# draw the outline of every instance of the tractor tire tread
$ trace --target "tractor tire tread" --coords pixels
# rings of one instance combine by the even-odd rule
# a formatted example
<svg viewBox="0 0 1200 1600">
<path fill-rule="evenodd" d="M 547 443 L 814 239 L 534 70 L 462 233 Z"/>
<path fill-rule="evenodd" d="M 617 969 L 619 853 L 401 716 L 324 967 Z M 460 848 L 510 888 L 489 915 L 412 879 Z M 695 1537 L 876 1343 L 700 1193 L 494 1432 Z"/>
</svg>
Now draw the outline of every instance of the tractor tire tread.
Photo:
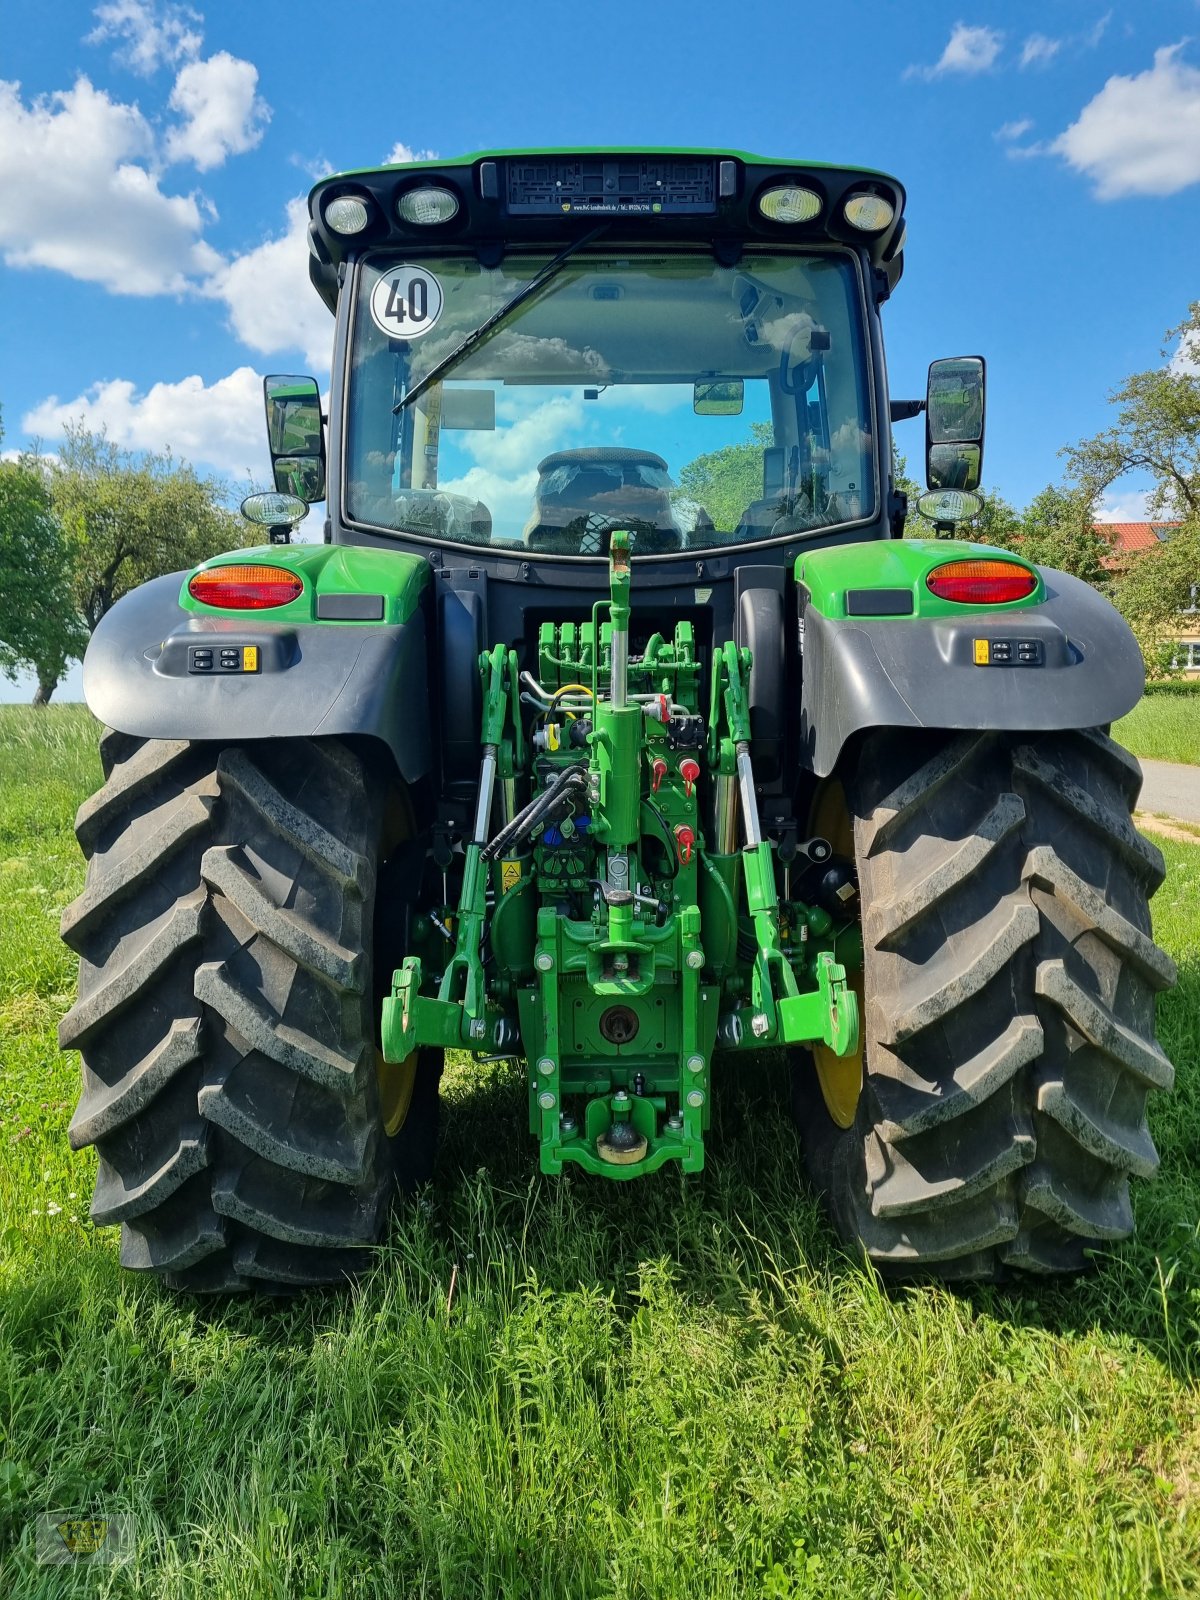
<svg viewBox="0 0 1200 1600">
<path fill-rule="evenodd" d="M 194 1293 L 281 1292 L 340 1282 L 367 1264 L 385 1226 L 391 1194 L 409 1177 L 381 1126 L 375 1070 L 375 1019 L 370 966 L 377 844 L 381 837 L 385 786 L 354 749 L 330 740 L 284 740 L 229 746 L 138 739 L 109 732 L 102 742 L 105 785 L 78 813 L 88 870 L 84 890 L 64 917 L 65 935 L 80 955 L 80 996 L 60 1027 L 61 1043 L 81 1050 L 83 1085 L 70 1136 L 74 1148 L 96 1145 L 99 1159 L 93 1219 L 122 1225 L 121 1263 Z"/>
<path fill-rule="evenodd" d="M 885 1275 L 996 1278 L 1012 1270 L 1075 1272 L 1134 1229 L 1128 1179 L 1153 1175 L 1158 1159 L 1146 1120 L 1147 1095 L 1172 1086 L 1173 1067 L 1154 1036 L 1154 996 L 1175 982 L 1175 965 L 1152 939 L 1148 900 L 1164 876 L 1161 853 L 1139 835 L 1130 816 L 1142 781 L 1137 761 L 1103 733 L 1087 730 L 1062 734 L 872 734 L 845 789 L 854 821 L 865 944 L 865 1081 L 854 1126 L 840 1131 L 824 1111 L 810 1064 L 798 1063 L 792 1090 L 808 1167 L 843 1240 L 862 1249 Z"/>
</svg>

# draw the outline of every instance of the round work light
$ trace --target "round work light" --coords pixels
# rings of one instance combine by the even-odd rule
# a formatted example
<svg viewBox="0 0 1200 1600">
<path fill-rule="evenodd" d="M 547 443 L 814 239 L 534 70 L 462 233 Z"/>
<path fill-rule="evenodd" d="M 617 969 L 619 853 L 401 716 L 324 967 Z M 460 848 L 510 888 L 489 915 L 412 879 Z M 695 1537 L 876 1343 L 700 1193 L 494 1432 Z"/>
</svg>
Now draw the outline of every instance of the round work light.
<svg viewBox="0 0 1200 1600">
<path fill-rule="evenodd" d="M 758 201 L 759 210 L 768 220 L 788 224 L 796 224 L 810 221 L 819 215 L 822 208 L 822 199 L 815 191 L 799 186 L 780 186 L 766 190 Z"/>
<path fill-rule="evenodd" d="M 369 223 L 370 215 L 367 203 L 357 196 L 345 195 L 332 200 L 324 207 L 324 218 L 327 228 L 343 236 L 351 236 L 362 232 Z"/>
<path fill-rule="evenodd" d="M 852 195 L 844 202 L 843 215 L 850 225 L 863 232 L 879 232 L 888 226 L 894 217 L 894 208 L 890 201 L 879 195 L 862 192 Z"/>
<path fill-rule="evenodd" d="M 415 225 L 434 225 L 449 222 L 459 211 L 459 198 L 450 190 L 442 187 L 426 186 L 405 191 L 397 200 L 397 212 L 401 220 Z"/>
</svg>

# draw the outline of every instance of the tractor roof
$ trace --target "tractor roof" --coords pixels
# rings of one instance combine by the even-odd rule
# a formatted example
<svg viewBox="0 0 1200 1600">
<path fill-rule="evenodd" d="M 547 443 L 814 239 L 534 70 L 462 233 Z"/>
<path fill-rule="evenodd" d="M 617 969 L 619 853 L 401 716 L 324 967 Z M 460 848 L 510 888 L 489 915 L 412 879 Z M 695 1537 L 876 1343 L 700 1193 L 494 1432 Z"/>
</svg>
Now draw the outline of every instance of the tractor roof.
<svg viewBox="0 0 1200 1600">
<path fill-rule="evenodd" d="M 309 194 L 311 276 L 329 305 L 336 303 L 339 265 L 365 248 L 402 245 L 406 249 L 474 249 L 486 264 L 498 263 L 507 247 L 524 245 L 560 247 L 581 234 L 602 228 L 602 243 L 704 243 L 733 259 L 743 243 L 838 243 L 866 249 L 893 286 L 902 270 L 904 188 L 895 178 L 875 170 L 766 158 L 738 151 L 597 149 L 481 152 L 448 160 L 413 162 L 322 178 Z M 398 208 L 410 195 L 409 212 L 416 212 L 415 191 L 447 191 L 455 203 L 451 216 L 436 222 L 406 220 Z M 813 213 L 803 221 L 772 220 L 759 206 L 767 192 L 780 189 L 803 190 L 812 198 L 791 209 Z M 890 207 L 885 224 L 869 229 L 853 226 L 845 214 L 846 202 L 859 195 L 876 196 Z M 359 200 L 363 211 L 342 207 L 363 222 L 352 234 L 330 227 L 329 207 L 338 199 Z"/>
</svg>

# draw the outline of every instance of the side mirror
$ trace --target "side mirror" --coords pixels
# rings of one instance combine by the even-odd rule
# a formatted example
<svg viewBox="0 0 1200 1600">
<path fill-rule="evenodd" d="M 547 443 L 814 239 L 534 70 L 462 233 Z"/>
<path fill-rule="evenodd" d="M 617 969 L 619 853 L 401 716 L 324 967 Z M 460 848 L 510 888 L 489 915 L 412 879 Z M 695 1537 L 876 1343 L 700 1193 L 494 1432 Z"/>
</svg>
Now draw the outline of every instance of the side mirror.
<svg viewBox="0 0 1200 1600">
<path fill-rule="evenodd" d="M 736 416 L 742 412 L 744 401 L 744 384 L 741 379 L 701 382 L 694 383 L 693 411 L 697 416 Z"/>
<path fill-rule="evenodd" d="M 319 387 L 312 377 L 288 375 L 268 375 L 264 380 L 268 441 L 276 487 L 279 493 L 296 496 L 309 504 L 325 499 L 325 452 Z"/>
<path fill-rule="evenodd" d="M 981 481 L 985 419 L 985 363 L 981 357 L 960 357 L 934 361 L 929 367 L 926 404 L 926 479 L 930 490 L 955 489 L 969 492 L 976 489 Z"/>
</svg>

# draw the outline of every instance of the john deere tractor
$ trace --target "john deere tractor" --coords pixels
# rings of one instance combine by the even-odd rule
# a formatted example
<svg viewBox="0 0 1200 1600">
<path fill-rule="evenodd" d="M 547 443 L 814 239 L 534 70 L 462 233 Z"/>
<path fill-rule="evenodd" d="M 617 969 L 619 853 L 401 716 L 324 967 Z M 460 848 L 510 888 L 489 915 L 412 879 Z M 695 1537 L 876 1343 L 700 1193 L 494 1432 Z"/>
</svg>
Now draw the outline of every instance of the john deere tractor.
<svg viewBox="0 0 1200 1600">
<path fill-rule="evenodd" d="M 86 699 L 104 724 L 104 784 L 77 819 L 89 873 L 63 931 L 80 958 L 79 996 L 60 1033 L 83 1057 L 83 1091 L 70 1139 L 100 1154 L 93 1218 L 122 1226 L 122 1262 L 186 1289 L 217 1291 L 339 1282 L 369 1260 L 395 1197 L 431 1176 L 444 1052 L 525 1063 L 531 1143 L 542 1172 L 626 1183 L 703 1169 L 714 1096 L 770 1052 L 787 1053 L 804 1155 L 839 1235 L 888 1273 L 987 1278 L 1009 1270 L 1070 1271 L 1132 1230 L 1128 1177 L 1155 1171 L 1145 1100 L 1173 1077 L 1154 1035 L 1154 997 L 1175 975 L 1152 938 L 1148 905 L 1164 865 L 1130 822 L 1140 769 L 1105 731 L 1143 692 L 1143 662 L 1119 615 L 1075 578 L 953 536 L 979 508 L 985 364 L 975 356 L 933 362 L 925 400 L 889 400 L 879 315 L 903 272 L 904 189 L 885 174 L 716 151 L 486 153 L 322 179 L 310 195 L 310 278 L 334 317 L 331 391 L 297 375 L 264 380 L 277 490 L 245 503 L 265 541 L 140 587 L 103 619 L 84 663 Z M 924 413 L 930 538 L 903 539 L 907 504 L 893 477 L 892 423 Z M 298 521 L 319 504 L 315 542 L 290 542 Z"/>
</svg>

